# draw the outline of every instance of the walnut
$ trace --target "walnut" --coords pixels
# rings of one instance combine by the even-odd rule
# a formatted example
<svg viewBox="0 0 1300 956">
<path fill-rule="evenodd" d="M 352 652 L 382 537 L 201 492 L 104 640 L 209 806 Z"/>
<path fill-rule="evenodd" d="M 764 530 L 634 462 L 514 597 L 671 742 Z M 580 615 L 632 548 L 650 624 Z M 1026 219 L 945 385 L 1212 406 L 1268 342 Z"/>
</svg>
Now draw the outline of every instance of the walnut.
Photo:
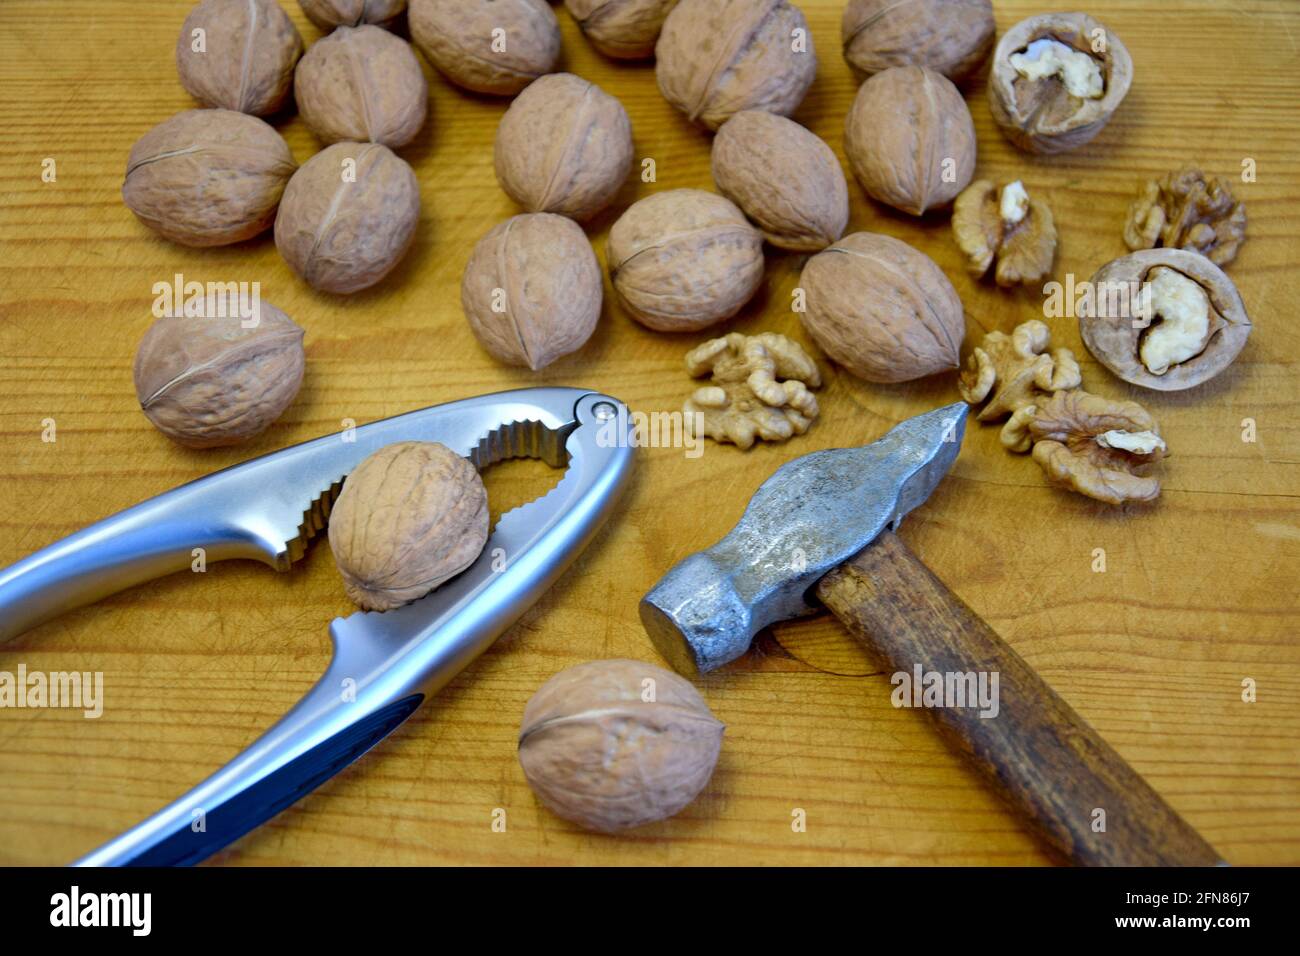
<svg viewBox="0 0 1300 956">
<path fill-rule="evenodd" d="M 752 298 L 764 280 L 763 238 L 731 201 L 715 194 L 693 189 L 676 189 L 651 194 L 630 206 L 610 229 L 606 257 L 614 290 L 629 313 L 647 327 L 660 331 L 695 331 L 732 317 Z"/>
<path fill-rule="evenodd" d="M 818 403 L 809 389 L 819 387 L 822 381 L 816 364 L 796 342 L 778 333 L 763 333 L 753 336 L 732 333 L 705 343 L 688 353 L 685 360 L 688 373 L 695 378 L 712 373 L 712 384 L 697 390 L 684 406 L 686 415 L 703 414 L 704 434 L 720 442 L 731 442 L 743 449 L 749 449 L 757 439 L 782 442 L 795 434 L 804 434 L 819 413 Z"/>
<path fill-rule="evenodd" d="M 354 27 L 369 24 L 391 29 L 407 7 L 407 0 L 299 0 L 300 6 L 310 21 L 323 31 L 328 32 L 339 26 Z"/>
<path fill-rule="evenodd" d="M 380 282 L 404 257 L 414 238 L 420 210 L 420 193 L 412 168 L 381 144 L 338 143 L 323 150 L 302 166 L 289 183 L 275 225 L 276 246 L 293 271 L 318 290 L 347 295 Z"/>
<path fill-rule="evenodd" d="M 470 327 L 485 350 L 504 363 L 537 370 L 582 347 L 594 331 L 601 312 L 603 289 L 600 267 L 591 246 L 581 228 L 574 221 L 551 213 L 520 214 L 493 228 L 476 245 L 464 272 L 461 290 L 462 305 Z"/>
<path fill-rule="evenodd" d="M 665 19 L 679 0 L 565 0 L 565 5 L 590 43 L 599 51 L 608 56 L 621 59 L 640 59 L 652 56 Z"/>
<path fill-rule="evenodd" d="M 277 112 L 287 100 L 293 81 L 295 65 L 303 54 L 303 43 L 295 26 L 274 0 L 204 0 L 191 11 L 183 25 L 175 50 L 181 85 L 204 105 L 263 116 Z"/>
<path fill-rule="evenodd" d="M 1133 75 L 1133 63 L 1125 46 L 1116 35 L 1094 19 L 1082 13 L 1036 15 L 1017 24 L 1004 34 L 994 50 L 988 86 L 988 97 L 993 118 L 1013 144 L 1031 153 L 1054 154 L 1074 149 L 1092 140 L 1104 127 L 1127 94 Z"/>
<path fill-rule="evenodd" d="M 706 786 L 717 762 L 725 729 L 689 681 L 657 666 L 635 660 L 604 660 L 580 664 L 556 674 L 536 691 L 524 709 L 517 752 L 525 777 L 542 803 L 556 814 L 589 830 L 612 833 L 671 817 L 688 805 Z"/>
<path fill-rule="evenodd" d="M 136 393 L 146 417 L 165 435 L 180 444 L 194 449 L 236 444 L 259 435 L 284 412 L 298 393 L 304 374 L 303 330 L 278 308 L 266 302 L 248 303 L 233 295 L 210 293 L 201 302 L 187 303 L 185 313 L 163 316 L 150 327 L 138 346 L 133 370 Z"/>
<path fill-rule="evenodd" d="M 497 179 L 507 194 L 528 211 L 556 213 L 584 221 L 610 204 L 628 177 L 634 159 L 631 125 L 626 111 L 620 101 L 584 79 L 566 72 L 540 77 L 522 91 L 502 117 L 495 137 L 494 160 Z"/>
<path fill-rule="evenodd" d="M 1152 416 L 1137 403 L 1103 398 L 1081 390 L 1059 391 L 1036 406 L 1028 406 L 1019 413 L 1026 420 L 1024 428 L 1033 444 L 1033 457 L 1052 483 L 1110 504 L 1152 500 L 1160 494 L 1160 480 L 1138 474 L 1137 469 L 1166 457 L 1167 447 Z"/>
<path fill-rule="evenodd" d="M 917 66 L 893 67 L 870 77 L 859 89 L 846 120 L 845 149 L 850 165 L 868 195 L 899 210 L 918 216 L 951 202 L 971 180 L 976 162 L 976 140 L 972 118 L 966 103 L 952 82 L 939 73 Z"/>
<path fill-rule="evenodd" d="M 418 599 L 470 566 L 482 551 L 489 533 L 488 499 L 484 485 L 473 464 L 437 442 L 406 441 L 386 446 L 367 457 L 349 474 L 329 516 L 328 538 L 349 599 L 365 610 L 386 611 Z"/>
<path fill-rule="evenodd" d="M 224 245 L 252 238 L 271 226 L 287 183 L 297 167 L 285 139 L 263 120 L 239 112 L 216 109 L 184 111 L 148 131 L 131 149 L 122 194 L 126 204 L 140 221 L 172 241 L 195 247 Z"/>
<path fill-rule="evenodd" d="M 949 280 L 932 259 L 902 241 L 883 235 L 861 232 L 844 237 L 808 261 L 800 278 L 807 306 L 801 317 L 804 326 L 829 357 L 866 381 L 885 383 L 906 381 L 957 368 L 965 328 L 962 304 Z"/>
<path fill-rule="evenodd" d="M 914 65 L 929 68 L 959 83 L 971 78 L 983 63 L 992 47 L 995 33 L 995 24 L 991 0 L 849 0 L 844 9 L 841 24 L 844 57 L 859 75 L 876 73 L 895 66 Z"/>
<path fill-rule="evenodd" d="M 1185 167 L 1178 171 L 1147 183 L 1143 191 L 1130 207 L 1124 229 L 1124 239 L 1129 249 L 1134 251 L 1156 247 L 1177 248 L 1198 252 L 1222 268 L 1233 260 L 1245 238 L 1247 219 L 1244 203 L 1235 200 L 1226 180 L 1216 177 L 1208 177 L 1199 169 Z"/>
<path fill-rule="evenodd" d="M 1171 248 L 1138 251 L 1107 264 L 1092 277 L 1093 307 L 1080 309 L 1079 326 L 1084 343 L 1099 362 L 1124 381 L 1164 392 L 1193 387 L 1218 375 L 1238 356 L 1250 335 L 1251 323 L 1235 285 L 1219 267 L 1200 253 Z"/>
<path fill-rule="evenodd" d="M 300 112 L 308 127 L 327 144 L 343 141 L 379 143 L 394 149 L 412 142 L 425 124 L 429 88 L 412 46 L 392 33 L 372 24 L 353 27 L 342 26 L 313 45 L 299 64 L 296 74 L 295 97 Z"/>
<path fill-rule="evenodd" d="M 967 257 L 967 270 L 974 275 L 982 278 L 996 259 L 995 280 L 999 286 L 1007 287 L 1020 283 L 1028 285 L 1035 283 L 1050 272 L 1055 255 L 1057 237 L 1052 214 L 1046 203 L 1029 195 L 1018 179 L 1001 187 L 988 180 L 977 180 L 961 193 L 955 201 L 952 217 L 952 230 L 958 245 Z"/>
<path fill-rule="evenodd" d="M 471 91 L 500 95 L 513 95 L 555 67 L 561 53 L 561 39 L 558 21 L 546 0 L 409 0 L 409 26 L 414 41 L 436 69 L 452 82 Z"/>
<path fill-rule="evenodd" d="M 765 111 L 747 110 L 736 113 L 719 130 L 712 146 L 712 173 L 720 192 L 737 204 L 762 231 L 769 242 L 781 248 L 799 251 L 819 251 L 842 236 L 849 217 L 849 196 L 844 173 L 833 150 L 816 135 L 792 120 Z"/>
<path fill-rule="evenodd" d="M 818 63 L 808 25 L 801 11 L 786 0 L 681 0 L 666 19 L 656 47 L 656 79 L 662 95 L 691 120 L 715 131 L 738 110 L 756 109 L 788 116 L 800 105 L 814 79 Z"/>
<path fill-rule="evenodd" d="M 1071 351 L 1065 347 L 1046 352 L 1050 341 L 1050 333 L 1046 324 L 1039 320 L 1030 320 L 1018 326 L 1010 336 L 998 331 L 987 333 L 981 345 L 974 348 L 959 379 L 959 389 L 963 399 L 973 405 L 986 402 L 976 417 L 981 421 L 997 421 L 1045 397 L 1048 392 L 1077 388 L 1082 382 L 1080 369 Z"/>
</svg>

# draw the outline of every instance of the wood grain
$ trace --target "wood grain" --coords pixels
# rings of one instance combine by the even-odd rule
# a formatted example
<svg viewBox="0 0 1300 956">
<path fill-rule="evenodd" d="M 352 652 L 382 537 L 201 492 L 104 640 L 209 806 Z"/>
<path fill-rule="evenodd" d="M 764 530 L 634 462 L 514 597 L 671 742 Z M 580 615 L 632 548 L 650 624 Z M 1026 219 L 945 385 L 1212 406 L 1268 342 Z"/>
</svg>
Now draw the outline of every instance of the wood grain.
<svg viewBox="0 0 1300 956">
<path fill-rule="evenodd" d="M 1120 227 L 1138 184 L 1190 160 L 1228 177 L 1254 158 L 1259 179 L 1234 186 L 1250 208 L 1249 239 L 1231 269 L 1256 326 L 1242 357 L 1216 381 L 1180 395 L 1140 393 L 1109 376 L 1084 350 L 1072 322 L 1051 321 L 1055 343 L 1075 349 L 1090 391 L 1145 402 L 1171 445 L 1162 498 L 1152 507 L 1114 508 L 1049 488 L 1033 462 L 1002 451 L 994 428 L 971 428 L 952 475 L 901 530 L 906 543 L 1233 864 L 1300 864 L 1300 607 L 1300 430 L 1295 303 L 1300 297 L 1300 11 L 1294 3 L 1096 0 L 1088 10 L 1123 37 L 1137 65 L 1133 91 L 1103 135 L 1080 151 L 1048 159 L 1017 153 L 992 126 L 981 80 L 967 91 L 978 133 L 980 176 L 1023 180 L 1052 204 L 1062 241 L 1055 276 L 1083 279 L 1124 250 Z M 116 510 L 226 465 L 357 422 L 496 389 L 546 382 L 602 388 L 644 411 L 676 409 L 690 390 L 681 356 L 708 336 L 650 334 L 610 302 L 587 347 L 538 375 L 501 368 L 477 347 L 458 308 L 459 276 L 476 238 L 515 210 L 493 178 L 491 140 L 505 101 L 463 94 L 431 73 L 431 124 L 402 154 L 417 169 L 424 205 L 416 248 L 385 284 L 348 299 L 315 294 L 291 276 L 268 237 L 220 250 L 188 250 L 161 240 L 135 222 L 118 195 L 128 149 L 149 127 L 192 103 L 177 83 L 172 52 L 187 0 L 3 0 L 0 20 L 0 564 L 7 564 Z M 746 452 L 710 444 L 699 459 L 672 448 L 643 449 L 635 482 L 619 514 L 560 583 L 497 645 L 369 757 L 217 858 L 229 864 L 899 864 L 1041 864 L 1050 858 L 917 713 L 891 707 L 888 680 L 829 614 L 779 626 L 744 660 L 700 684 L 727 731 L 720 768 L 705 794 L 677 818 L 621 838 L 587 835 L 543 811 L 526 786 L 513 751 L 519 718 L 532 690 L 562 667 L 598 657 L 656 658 L 637 620 L 637 600 L 674 561 L 722 537 L 757 486 L 784 460 L 814 449 L 871 441 L 900 419 L 957 398 L 952 375 L 900 386 L 870 386 L 823 362 L 822 417 L 806 437 Z M 239 562 L 169 577 L 61 617 L 0 647 L 0 669 L 103 671 L 106 705 L 98 721 L 67 710 L 0 710 L 0 864 L 60 864 L 75 858 L 170 801 L 245 746 L 309 687 L 328 661 L 328 620 L 349 611 L 327 547 L 318 546 L 288 575 Z M 151 286 L 180 272 L 195 280 L 252 281 L 307 329 L 308 371 L 302 394 L 278 424 L 248 447 L 199 453 L 173 447 L 138 412 L 129 373 L 136 343 L 150 322 Z M 649 66 L 614 63 L 594 53 L 561 8 L 565 68 L 596 81 L 627 105 L 639 156 L 656 159 L 657 182 L 633 182 L 588 230 L 602 259 L 609 225 L 635 198 L 661 188 L 710 188 L 709 141 L 661 100 Z M 968 338 L 1043 315 L 1038 292 L 1004 292 L 966 277 L 942 215 L 915 222 L 869 202 L 854 183 L 851 228 L 894 234 L 936 258 L 967 308 Z M 856 87 L 838 52 L 839 0 L 802 0 L 821 59 L 817 81 L 797 116 L 842 155 L 842 122 Z M 769 250 L 766 288 L 728 328 L 789 333 L 811 347 L 789 306 L 804 258 Z M 553 479 L 545 466 L 515 462 L 487 473 L 493 503 L 525 500 Z M 320 148 L 298 117 L 276 120 L 301 163 Z M 999 31 L 1042 7 L 1027 0 L 996 0 Z M 310 44 L 320 35 L 288 0 L 283 4 Z M 41 181 L 43 159 L 57 161 L 57 183 Z M 493 809 L 507 810 L 507 832 L 492 832 Z M 57 442 L 42 442 L 43 419 L 57 422 Z M 1257 441 L 1241 441 L 1245 418 L 1256 422 Z M 795 809 L 806 811 L 806 832 L 791 829 Z"/>
</svg>

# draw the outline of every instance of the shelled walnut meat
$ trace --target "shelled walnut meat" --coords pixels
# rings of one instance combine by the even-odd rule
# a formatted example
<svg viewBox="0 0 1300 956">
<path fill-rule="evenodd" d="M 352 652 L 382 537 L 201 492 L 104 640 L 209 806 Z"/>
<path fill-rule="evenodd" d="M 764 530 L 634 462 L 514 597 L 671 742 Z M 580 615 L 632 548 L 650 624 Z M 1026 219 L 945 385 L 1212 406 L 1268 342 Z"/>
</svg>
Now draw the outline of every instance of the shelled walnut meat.
<svg viewBox="0 0 1300 956">
<path fill-rule="evenodd" d="M 474 335 L 488 352 L 503 363 L 537 370 L 578 349 L 590 338 L 600 317 L 603 293 L 601 271 L 594 252 L 581 227 L 566 217 L 545 213 L 517 215 L 493 228 L 476 245 L 466 267 L 461 286 L 462 307 Z"/>
<path fill-rule="evenodd" d="M 1216 177 L 1208 177 L 1200 170 L 1189 166 L 1147 183 L 1139 196 L 1130 206 L 1123 234 L 1126 245 L 1133 251 L 1158 247 L 1184 249 L 1200 253 L 1222 268 L 1233 260 L 1245 238 L 1247 219 L 1244 203 L 1236 200 L 1226 180 Z"/>
<path fill-rule="evenodd" d="M 1004 34 L 994 51 L 987 93 L 993 118 L 1005 134 L 1017 147 L 1033 153 L 1054 154 L 1072 150 L 1090 141 L 1101 131 L 1125 97 L 1133 78 L 1133 64 L 1127 49 L 1117 35 L 1085 13 L 1039 15 L 1020 22 Z"/>
<path fill-rule="evenodd" d="M 966 103 L 952 82 L 939 73 L 919 66 L 894 67 L 873 75 L 860 87 L 846 120 L 845 152 L 855 175 L 870 197 L 914 216 L 949 204 L 971 182 L 976 160 L 976 140 L 972 118 Z"/>
<path fill-rule="evenodd" d="M 378 283 L 402 260 L 413 241 L 420 211 L 420 193 L 412 168 L 381 144 L 338 143 L 323 150 L 302 166 L 289 183 L 275 223 L 276 246 L 292 270 L 317 290 L 348 295 Z"/>
<path fill-rule="evenodd" d="M 354 27 L 369 24 L 391 29 L 407 7 L 407 0 L 299 0 L 299 4 L 310 21 L 323 31 L 329 31 L 339 26 Z"/>
<path fill-rule="evenodd" d="M 277 112 L 287 99 L 293 82 L 294 68 L 303 52 L 303 43 L 295 26 L 275 0 L 204 0 L 191 11 L 183 25 L 175 50 L 181 85 L 204 105 L 262 116 Z"/>
<path fill-rule="evenodd" d="M 561 38 L 557 18 L 545 0 L 409 0 L 409 26 L 415 43 L 438 71 L 450 81 L 466 89 L 487 94 L 514 95 L 538 77 L 554 70 L 561 51 Z"/>
<path fill-rule="evenodd" d="M 952 231 L 959 247 L 967 258 L 967 271 L 981 278 L 996 261 L 995 280 L 999 286 L 1008 287 L 1019 283 L 1034 284 L 1050 273 L 1055 256 L 1057 235 L 1051 210 L 1039 197 L 1031 196 L 1019 180 L 999 186 L 988 180 L 977 180 L 964 190 L 955 201 L 952 217 Z"/>
<path fill-rule="evenodd" d="M 224 245 L 249 239 L 270 228 L 287 184 L 297 168 L 287 143 L 273 128 L 260 119 L 236 111 L 213 109 L 184 111 L 159 124 L 143 136 L 131 149 L 122 193 L 124 201 L 140 221 L 168 239 L 189 246 L 202 247 Z"/>
<path fill-rule="evenodd" d="M 503 115 L 496 134 L 494 153 L 495 174 L 505 192 L 528 211 L 557 213 L 583 221 L 608 206 L 628 177 L 633 161 L 633 141 L 629 117 L 621 103 L 595 85 L 570 73 L 557 73 L 538 78 L 520 93 Z"/>
<path fill-rule="evenodd" d="M 870 75 L 896 66 L 912 65 L 926 67 L 960 83 L 974 75 L 987 57 L 994 41 L 995 25 L 991 0 L 849 0 L 844 7 L 841 30 L 845 60 L 860 74 Z"/>
<path fill-rule="evenodd" d="M 348 476 L 329 516 L 328 539 L 349 599 L 365 610 L 387 611 L 418 599 L 469 567 L 481 553 L 489 533 L 488 499 L 484 485 L 473 465 L 439 442 L 408 441 L 385 446 L 366 458 Z"/>
<path fill-rule="evenodd" d="M 923 253 L 901 241 L 885 235 L 861 232 L 842 238 L 808 261 L 800 278 L 807 310 L 800 316 L 805 328 L 829 357 L 860 378 L 877 383 L 903 382 L 957 368 L 965 328 L 962 304 L 953 286 L 936 263 Z"/>
<path fill-rule="evenodd" d="M 295 97 L 298 109 L 309 128 L 327 144 L 344 141 L 377 143 L 396 149 L 412 142 L 426 123 L 428 96 L 427 83 L 415 53 L 405 40 L 377 26 L 365 25 L 355 27 L 341 26 L 312 46 L 296 70 Z"/>
<path fill-rule="evenodd" d="M 672 332 L 698 330 L 734 316 L 756 293 L 764 278 L 763 238 L 732 202 L 716 194 L 694 189 L 675 189 L 652 194 L 630 206 L 610 229 L 606 259 L 615 293 L 632 316 L 652 330 Z"/>
<path fill-rule="evenodd" d="M 1093 355 L 1114 374 L 1127 382 L 1161 391 L 1182 390 L 1202 383 L 1221 373 L 1239 355 L 1251 331 L 1251 323 L 1234 283 L 1216 264 L 1200 254 L 1179 249 L 1153 249 L 1136 252 L 1105 265 L 1090 280 L 1096 294 L 1096 306 L 1080 314 L 1079 325 L 1083 341 Z"/>
<path fill-rule="evenodd" d="M 705 343 L 688 353 L 685 360 L 688 373 L 694 378 L 711 375 L 711 384 L 698 389 L 683 405 L 686 416 L 702 415 L 704 433 L 718 442 L 730 442 L 745 450 L 757 440 L 781 441 L 806 432 L 819 412 L 818 402 L 809 389 L 820 387 L 821 379 L 817 365 L 795 341 L 777 333 L 763 333 L 753 336 L 732 333 Z"/>
<path fill-rule="evenodd" d="M 665 19 L 678 0 L 565 0 L 565 5 L 589 42 L 601 53 L 617 59 L 641 59 L 651 57 Z"/>
<path fill-rule="evenodd" d="M 517 753 L 527 781 L 542 803 L 554 813 L 589 830 L 612 833 L 671 817 L 690 804 L 707 785 L 718 759 L 725 728 L 686 679 L 656 666 L 635 660 L 604 660 L 575 665 L 555 675 L 539 688 L 525 706 Z"/>
<path fill-rule="evenodd" d="M 817 60 L 808 26 L 801 11 L 786 0 L 681 0 L 665 20 L 656 48 L 656 80 L 663 96 L 692 121 L 715 130 L 736 112 L 753 108 L 789 116 L 802 101 L 815 77 Z"/>
<path fill-rule="evenodd" d="M 246 315 L 237 296 L 209 294 L 195 315 L 164 315 L 149 328 L 136 351 L 133 374 L 137 397 L 146 416 L 165 435 L 185 447 L 204 448 L 236 444 L 259 435 L 287 409 L 298 392 L 305 372 L 304 331 L 277 307 L 262 301 Z"/>
<path fill-rule="evenodd" d="M 778 247 L 798 251 L 817 251 L 841 237 L 849 219 L 849 197 L 844 173 L 832 149 L 816 135 L 792 120 L 765 111 L 747 110 L 734 114 L 718 131 L 712 146 L 712 173 L 719 191 L 738 205 L 761 230 L 768 241 Z"/>
</svg>

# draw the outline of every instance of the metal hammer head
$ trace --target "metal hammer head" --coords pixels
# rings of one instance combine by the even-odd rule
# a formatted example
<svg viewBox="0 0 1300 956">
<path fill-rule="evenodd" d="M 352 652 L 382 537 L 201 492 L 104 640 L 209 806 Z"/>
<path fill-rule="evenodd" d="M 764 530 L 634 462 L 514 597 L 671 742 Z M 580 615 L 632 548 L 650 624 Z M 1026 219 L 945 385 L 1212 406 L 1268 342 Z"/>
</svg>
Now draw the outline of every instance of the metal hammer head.
<svg viewBox="0 0 1300 956">
<path fill-rule="evenodd" d="M 814 612 L 806 597 L 819 578 L 866 547 L 888 526 L 895 528 L 904 515 L 925 501 L 948 471 L 960 448 L 968 406 L 960 402 L 905 420 L 871 445 L 813 452 L 784 464 L 757 490 L 740 521 L 717 545 L 679 561 L 643 599 L 640 607 L 642 622 L 657 648 L 679 672 L 689 675 L 709 671 L 745 654 L 755 633 L 772 623 Z"/>
</svg>

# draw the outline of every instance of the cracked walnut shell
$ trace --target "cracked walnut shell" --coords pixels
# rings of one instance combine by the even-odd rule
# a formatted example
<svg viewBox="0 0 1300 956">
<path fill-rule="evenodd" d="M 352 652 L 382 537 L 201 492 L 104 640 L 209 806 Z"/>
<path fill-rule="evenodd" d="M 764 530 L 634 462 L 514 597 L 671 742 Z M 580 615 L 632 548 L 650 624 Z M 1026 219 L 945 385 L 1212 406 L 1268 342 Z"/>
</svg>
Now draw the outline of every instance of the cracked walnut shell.
<svg viewBox="0 0 1300 956">
<path fill-rule="evenodd" d="M 1183 249 L 1201 253 L 1221 268 L 1233 260 L 1245 238 L 1247 219 L 1244 203 L 1235 200 L 1226 180 L 1208 176 L 1194 167 L 1185 167 L 1178 171 L 1147 183 L 1143 191 L 1130 207 L 1124 229 L 1124 240 L 1129 249 L 1134 251 L 1158 247 Z"/>
<path fill-rule="evenodd" d="M 464 271 L 461 290 L 462 307 L 475 337 L 488 352 L 506 364 L 537 370 L 582 347 L 594 332 L 601 312 L 603 290 L 600 266 L 583 230 L 574 221 L 551 213 L 518 214 L 489 231 L 476 245 Z"/>
<path fill-rule="evenodd" d="M 371 24 L 390 29 L 407 7 L 407 0 L 299 0 L 299 4 L 308 19 L 321 30 L 327 32 L 339 26 L 355 27 L 367 24 Z"/>
<path fill-rule="evenodd" d="M 438 71 L 450 81 L 466 89 L 486 94 L 513 95 L 523 90 L 530 82 L 554 69 L 561 53 L 561 37 L 557 18 L 546 0 L 409 0 L 409 27 L 415 43 Z"/>
<path fill-rule="evenodd" d="M 565 5 L 590 43 L 599 51 L 607 56 L 620 59 L 642 59 L 652 56 L 665 19 L 678 0 L 565 0 Z"/>
<path fill-rule="evenodd" d="M 799 106 L 812 83 L 818 66 L 808 25 L 801 10 L 784 0 L 681 0 L 665 20 L 656 48 L 656 80 L 663 96 L 691 120 L 715 131 L 736 112 L 753 108 L 788 116 Z"/>
<path fill-rule="evenodd" d="M 371 454 L 349 474 L 329 516 L 328 538 L 349 599 L 365 610 L 388 611 L 420 598 L 470 566 L 482 551 L 489 533 L 488 501 L 483 482 L 472 464 L 438 442 L 407 441 L 388 445 Z"/>
<path fill-rule="evenodd" d="M 660 667 L 634 660 L 602 660 L 575 665 L 553 676 L 536 691 L 525 707 L 519 736 L 518 756 L 524 775 L 541 802 L 554 813 L 589 830 L 612 833 L 671 817 L 691 803 L 707 784 L 717 763 L 725 729 L 689 681 Z"/>
<path fill-rule="evenodd" d="M 973 76 L 987 57 L 994 41 L 995 25 L 991 0 L 849 0 L 844 9 L 841 24 L 844 57 L 857 73 L 869 75 L 897 66 L 914 65 L 929 68 L 959 83 Z"/>
<path fill-rule="evenodd" d="M 344 141 L 378 143 L 395 149 L 412 142 L 425 124 L 429 90 L 422 70 L 412 47 L 395 34 L 371 24 L 354 27 L 342 26 L 312 45 L 296 70 L 295 97 L 299 111 L 309 128 L 326 144 Z"/>
<path fill-rule="evenodd" d="M 630 118 L 620 101 L 584 79 L 566 72 L 539 77 L 520 93 L 503 115 L 497 130 L 494 149 L 494 163 L 497 179 L 506 193 L 529 212 L 549 212 L 585 221 L 610 204 L 628 177 L 634 158 Z"/>
<path fill-rule="evenodd" d="M 294 24 L 274 0 L 203 0 L 187 16 L 176 44 L 176 59 L 181 85 L 203 105 L 263 116 L 275 113 L 286 102 L 294 79 L 294 68 L 303 52 L 303 42 Z"/>
<path fill-rule="evenodd" d="M 806 432 L 819 412 L 818 403 L 809 389 L 819 387 L 822 381 L 816 364 L 796 342 L 778 333 L 763 333 L 753 336 L 732 333 L 705 343 L 688 353 L 685 360 L 688 373 L 695 378 L 711 373 L 711 385 L 698 389 L 683 407 L 687 416 L 702 415 L 705 434 L 720 442 L 730 442 L 745 450 L 757 440 L 781 441 Z"/>
<path fill-rule="evenodd" d="M 1120 38 L 1093 18 L 1081 13 L 1055 13 L 1031 17 L 1010 28 L 997 43 L 993 56 L 988 85 L 988 98 L 993 119 L 1010 141 L 1020 149 L 1039 154 L 1054 154 L 1072 150 L 1089 142 L 1103 129 L 1128 92 L 1133 76 L 1133 62 Z"/>
<path fill-rule="evenodd" d="M 1045 202 L 1029 195 L 1018 180 L 1000 187 L 988 180 L 976 180 L 955 200 L 952 217 L 952 231 L 959 247 L 967 257 L 967 271 L 981 278 L 995 262 L 994 277 L 999 286 L 1008 287 L 1018 283 L 1033 284 L 1050 273 L 1055 256 L 1057 236 L 1052 213 Z"/>
</svg>

